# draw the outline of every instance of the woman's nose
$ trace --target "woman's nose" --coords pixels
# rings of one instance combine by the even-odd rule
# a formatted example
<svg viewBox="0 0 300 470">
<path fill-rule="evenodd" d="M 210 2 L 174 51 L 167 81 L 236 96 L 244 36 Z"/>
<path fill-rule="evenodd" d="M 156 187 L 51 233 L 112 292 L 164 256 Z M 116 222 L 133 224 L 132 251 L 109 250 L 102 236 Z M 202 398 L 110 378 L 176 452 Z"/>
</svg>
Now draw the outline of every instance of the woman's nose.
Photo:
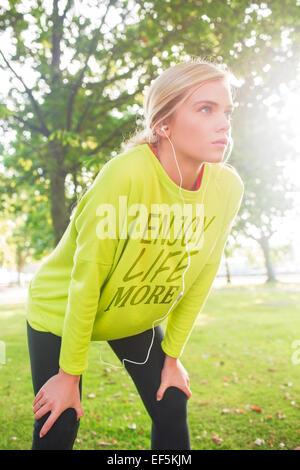
<svg viewBox="0 0 300 470">
<path fill-rule="evenodd" d="M 229 130 L 231 127 L 231 123 L 230 118 L 226 117 L 228 116 L 223 115 L 220 119 L 218 128 L 224 130 Z"/>
</svg>

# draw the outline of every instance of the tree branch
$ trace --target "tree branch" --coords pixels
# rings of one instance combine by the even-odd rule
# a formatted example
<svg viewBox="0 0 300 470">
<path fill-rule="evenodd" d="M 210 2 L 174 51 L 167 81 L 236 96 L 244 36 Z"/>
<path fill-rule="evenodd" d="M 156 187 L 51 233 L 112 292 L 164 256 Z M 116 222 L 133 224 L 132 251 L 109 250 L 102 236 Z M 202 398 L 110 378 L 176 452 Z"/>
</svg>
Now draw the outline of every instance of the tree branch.
<svg viewBox="0 0 300 470">
<path fill-rule="evenodd" d="M 129 69 L 128 71 L 121 75 L 115 75 L 107 81 L 107 76 L 109 71 L 109 67 L 111 62 L 113 58 L 113 54 L 110 54 L 110 59 L 106 67 L 105 77 L 101 81 L 101 87 L 97 90 L 97 94 L 92 93 L 87 100 L 87 104 L 80 117 L 79 117 L 75 132 L 78 133 L 81 129 L 85 117 L 90 107 L 94 101 L 97 96 L 101 96 L 105 87 L 110 85 L 119 80 L 123 80 L 131 76 L 134 71 L 135 71 L 137 67 L 137 63 L 135 62 L 134 66 Z M 162 48 L 164 44 L 165 44 L 174 36 L 179 33 L 176 31 L 170 31 L 169 34 L 166 34 L 162 41 L 159 42 L 159 46 Z M 149 47 L 149 53 L 141 58 L 140 59 L 140 63 L 142 64 L 153 56 L 153 49 Z M 118 43 L 113 47 L 117 47 Z"/>
<path fill-rule="evenodd" d="M 68 0 L 68 1 L 62 16 L 61 15 L 61 19 L 62 23 L 63 23 L 67 13 L 71 7 L 72 7 L 73 3 L 74 0 Z"/>
<path fill-rule="evenodd" d="M 102 35 L 101 30 L 107 16 L 109 10 L 112 5 L 116 3 L 116 0 L 110 0 L 105 13 L 102 18 L 99 28 L 95 28 L 93 37 L 90 42 L 90 46 L 88 52 L 84 65 L 74 86 L 70 95 L 68 104 L 67 109 L 67 130 L 71 130 L 72 121 L 71 123 L 73 109 L 76 95 L 81 85 L 86 71 L 88 67 L 88 62 L 94 51 L 97 46 L 99 37 Z"/>
<path fill-rule="evenodd" d="M 37 116 L 40 121 L 42 125 L 42 128 L 44 135 L 49 135 L 49 132 L 40 109 L 39 105 L 35 99 L 32 93 L 32 92 L 27 86 L 23 80 L 15 71 L 5 57 L 2 51 L 0 49 L 0 54 L 1 54 L 5 62 L 8 67 L 13 73 L 17 79 L 21 82 L 33 106 Z"/>
<path fill-rule="evenodd" d="M 22 118 L 16 115 L 12 115 L 12 117 L 21 122 L 27 127 L 31 130 L 39 133 L 47 137 L 51 134 L 50 133 L 47 129 L 46 133 L 43 128 L 40 128 L 32 124 L 31 124 L 27 121 L 26 121 Z"/>
</svg>

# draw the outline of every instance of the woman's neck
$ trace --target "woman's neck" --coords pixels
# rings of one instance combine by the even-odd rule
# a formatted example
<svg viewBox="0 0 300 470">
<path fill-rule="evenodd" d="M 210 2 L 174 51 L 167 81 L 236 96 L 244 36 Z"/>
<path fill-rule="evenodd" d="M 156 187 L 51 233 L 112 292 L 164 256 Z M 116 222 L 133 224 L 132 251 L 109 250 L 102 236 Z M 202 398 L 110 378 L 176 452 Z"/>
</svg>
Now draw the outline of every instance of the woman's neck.
<svg viewBox="0 0 300 470">
<path fill-rule="evenodd" d="M 198 179 L 201 168 L 201 163 L 196 162 L 191 159 L 186 158 L 178 153 L 175 148 L 175 151 L 179 168 L 182 175 L 182 188 L 193 191 L 197 188 Z M 153 149 L 155 154 L 159 160 L 164 169 L 167 173 L 170 178 L 179 186 L 181 178 L 175 160 L 173 150 L 169 144 L 169 148 L 152 144 Z"/>
</svg>

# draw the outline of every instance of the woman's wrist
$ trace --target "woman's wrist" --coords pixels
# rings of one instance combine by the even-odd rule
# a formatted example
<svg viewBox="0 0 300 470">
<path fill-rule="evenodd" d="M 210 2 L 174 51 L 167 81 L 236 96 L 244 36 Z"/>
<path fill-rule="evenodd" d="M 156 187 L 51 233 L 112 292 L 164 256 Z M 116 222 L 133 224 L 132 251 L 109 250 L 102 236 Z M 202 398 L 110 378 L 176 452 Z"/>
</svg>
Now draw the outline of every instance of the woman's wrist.
<svg viewBox="0 0 300 470">
<path fill-rule="evenodd" d="M 78 383 L 80 380 L 80 375 L 73 375 L 66 372 L 61 368 L 59 368 L 59 375 L 63 377 L 68 379 L 69 380 L 75 382 L 73 383 Z"/>
<path fill-rule="evenodd" d="M 178 358 L 175 358 L 170 356 L 166 354 L 165 361 L 165 363 L 170 364 L 176 364 L 178 360 Z"/>
</svg>

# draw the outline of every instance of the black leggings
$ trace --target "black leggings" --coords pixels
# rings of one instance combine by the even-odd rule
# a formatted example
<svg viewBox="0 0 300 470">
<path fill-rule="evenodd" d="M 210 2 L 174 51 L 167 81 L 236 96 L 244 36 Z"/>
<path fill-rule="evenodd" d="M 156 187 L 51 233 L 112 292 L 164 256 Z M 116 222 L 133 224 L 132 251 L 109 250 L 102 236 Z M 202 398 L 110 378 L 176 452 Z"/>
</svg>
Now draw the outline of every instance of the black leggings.
<svg viewBox="0 0 300 470">
<path fill-rule="evenodd" d="M 161 382 L 161 372 L 163 367 L 165 356 L 160 344 L 164 336 L 162 328 L 159 324 L 155 329 L 154 341 L 146 364 L 139 365 L 124 361 L 125 367 L 133 380 L 152 422 L 151 443 L 151 450 L 190 450 L 190 441 L 187 417 L 187 396 L 182 390 L 174 386 L 170 386 L 165 392 L 163 397 L 160 401 L 156 401 L 156 394 Z M 27 321 L 27 335 L 34 395 L 36 395 L 45 382 L 59 371 L 59 361 L 61 338 L 51 333 L 38 331 L 32 328 Z M 60 415 L 46 435 L 40 439 L 39 433 L 43 425 L 49 416 L 49 412 L 39 419 L 35 419 L 34 424 L 32 450 L 72 450 L 81 420 L 77 421 L 75 409 L 69 408 Z M 151 329 L 139 334 L 107 342 L 120 360 L 126 358 L 136 362 L 144 362 L 152 340 L 153 330 Z M 82 375 L 79 383 L 80 397 L 82 397 Z"/>
</svg>

